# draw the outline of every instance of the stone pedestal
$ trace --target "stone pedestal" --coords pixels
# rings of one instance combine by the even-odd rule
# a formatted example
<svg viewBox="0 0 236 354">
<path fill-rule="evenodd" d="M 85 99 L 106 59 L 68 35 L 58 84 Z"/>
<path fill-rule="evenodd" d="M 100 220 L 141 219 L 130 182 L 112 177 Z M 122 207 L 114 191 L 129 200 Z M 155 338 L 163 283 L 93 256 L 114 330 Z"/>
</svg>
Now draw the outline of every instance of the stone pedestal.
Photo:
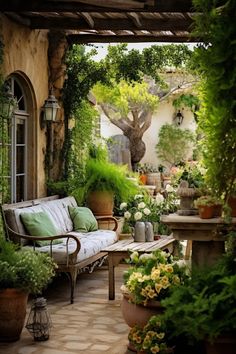
<svg viewBox="0 0 236 354">
<path fill-rule="evenodd" d="M 192 264 L 198 266 L 202 266 L 211 265 L 218 260 L 225 250 L 225 245 L 226 237 L 221 234 L 219 236 L 219 230 L 227 227 L 222 218 L 202 219 L 198 216 L 183 216 L 176 214 L 169 214 L 161 217 L 161 221 L 169 226 L 173 233 L 173 237 L 177 240 L 192 240 Z M 236 218 L 232 218 L 232 224 L 236 227 Z"/>
</svg>

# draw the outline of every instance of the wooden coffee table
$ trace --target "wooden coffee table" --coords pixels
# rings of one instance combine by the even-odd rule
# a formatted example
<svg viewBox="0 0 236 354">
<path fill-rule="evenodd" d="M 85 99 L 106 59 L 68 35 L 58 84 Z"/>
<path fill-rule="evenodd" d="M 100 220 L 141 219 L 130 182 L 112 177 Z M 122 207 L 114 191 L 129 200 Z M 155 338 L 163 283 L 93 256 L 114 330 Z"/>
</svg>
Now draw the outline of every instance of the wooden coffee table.
<svg viewBox="0 0 236 354">
<path fill-rule="evenodd" d="M 136 242 L 132 239 L 124 240 L 119 241 L 114 244 L 103 249 L 102 252 L 108 252 L 108 260 L 109 282 L 109 300 L 115 300 L 115 267 L 119 264 L 122 259 L 128 258 L 131 252 L 137 251 L 141 253 L 148 253 L 154 251 L 158 249 L 164 250 L 168 249 L 171 254 L 174 250 L 174 243 L 175 239 L 171 236 L 161 236 L 161 238 L 157 240 L 150 242 Z"/>
</svg>

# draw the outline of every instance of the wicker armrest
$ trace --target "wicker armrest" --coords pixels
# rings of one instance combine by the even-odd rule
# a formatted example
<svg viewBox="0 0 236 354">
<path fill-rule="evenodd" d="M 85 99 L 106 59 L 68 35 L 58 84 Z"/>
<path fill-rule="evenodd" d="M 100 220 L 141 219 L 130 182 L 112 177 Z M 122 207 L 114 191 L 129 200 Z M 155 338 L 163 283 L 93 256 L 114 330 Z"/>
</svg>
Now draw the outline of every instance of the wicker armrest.
<svg viewBox="0 0 236 354">
<path fill-rule="evenodd" d="M 112 216 L 96 216 L 96 218 L 98 222 L 99 229 L 106 229 L 114 231 L 116 231 L 118 227 L 118 223 L 116 218 Z"/>
</svg>

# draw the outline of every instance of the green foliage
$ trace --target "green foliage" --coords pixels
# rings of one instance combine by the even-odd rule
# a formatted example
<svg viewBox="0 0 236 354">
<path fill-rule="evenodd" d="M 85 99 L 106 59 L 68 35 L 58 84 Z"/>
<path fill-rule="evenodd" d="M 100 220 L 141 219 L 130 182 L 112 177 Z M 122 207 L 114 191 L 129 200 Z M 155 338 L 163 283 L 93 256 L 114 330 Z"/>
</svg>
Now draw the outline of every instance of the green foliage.
<svg viewBox="0 0 236 354">
<path fill-rule="evenodd" d="M 124 80 L 130 82 L 134 81 L 138 82 L 142 82 L 144 76 L 148 76 L 154 78 L 157 83 L 165 84 L 164 83 L 159 74 L 163 70 L 172 67 L 182 69 L 187 67 L 192 55 L 192 51 L 184 44 L 177 45 L 171 44 L 162 46 L 160 45 L 154 45 L 149 48 L 145 48 L 141 53 L 137 50 L 132 50 L 128 51 L 127 44 L 120 44 L 116 46 L 108 46 L 108 53 L 104 61 L 107 70 L 112 78 L 117 82 Z"/>
<path fill-rule="evenodd" d="M 190 342 L 198 341 L 207 337 L 213 340 L 220 334 L 235 331 L 236 327 L 236 263 L 233 255 L 226 255 L 217 264 L 210 268 L 206 269 L 195 270 L 191 280 L 180 287 L 174 290 L 170 297 L 161 303 L 165 308 L 164 317 L 166 324 L 170 330 L 172 337 L 176 338 L 184 336 Z"/>
<path fill-rule="evenodd" d="M 63 91 L 63 104 L 66 116 L 70 118 L 75 115 L 77 109 L 80 107 L 82 100 L 86 99 L 88 95 L 90 90 L 97 81 L 104 79 L 105 75 L 105 70 L 100 63 L 93 61 L 92 56 L 96 53 L 95 49 L 85 54 L 85 48 L 81 45 L 73 45 L 73 47 L 68 51 L 66 59 L 67 71 L 67 79 L 64 84 Z"/>
<path fill-rule="evenodd" d="M 208 195 L 204 196 L 202 196 L 198 198 L 194 201 L 194 205 L 197 207 L 202 206 L 212 206 L 218 204 L 218 199 L 215 197 Z"/>
<path fill-rule="evenodd" d="M 65 162 L 64 175 L 65 180 L 77 176 L 79 180 L 83 176 L 84 166 L 89 145 L 92 140 L 96 121 L 98 119 L 98 115 L 96 111 L 88 102 L 88 94 L 95 83 L 100 80 L 105 80 L 106 73 L 105 70 L 100 63 L 95 62 L 91 57 L 96 53 L 95 49 L 85 54 L 85 48 L 81 45 L 74 45 L 71 50 L 68 51 L 66 59 L 67 71 L 67 79 L 64 84 L 63 91 L 63 103 L 65 114 L 65 134 L 63 152 L 63 158 Z M 68 120 L 73 118 L 75 123 L 72 133 L 69 129 L 69 125 Z"/>
<path fill-rule="evenodd" d="M 235 162 L 236 156 L 236 70 L 235 62 L 236 50 L 236 29 L 234 16 L 231 15 L 236 12 L 236 2 L 233 0 L 226 1 L 200 0 L 194 0 L 194 5 L 201 15 L 197 16 L 195 30 L 196 34 L 201 38 L 203 43 L 197 49 L 195 55 L 195 59 L 201 79 L 201 100 L 202 104 L 199 116 L 199 123 L 204 135 L 203 146 L 203 151 L 205 163 L 207 167 L 207 178 L 208 182 L 218 195 L 224 194 L 227 197 L 231 193 L 236 174 L 236 166 Z"/>
<path fill-rule="evenodd" d="M 132 181 L 128 180 L 126 176 L 127 172 L 126 166 L 119 166 L 109 162 L 100 160 L 92 159 L 88 159 L 86 164 L 85 173 L 84 185 L 80 189 L 82 193 L 84 201 L 90 191 L 109 191 L 113 192 L 114 196 L 119 199 L 128 199 L 132 195 L 137 193 L 139 187 L 135 185 Z"/>
<path fill-rule="evenodd" d="M 56 265 L 49 255 L 38 252 L 28 249 L 17 249 L 17 246 L 0 238 L 0 289 L 13 288 L 22 289 L 33 294 L 39 294 L 55 274 Z"/>
<path fill-rule="evenodd" d="M 164 124 L 159 131 L 158 142 L 156 145 L 156 151 L 157 155 L 161 160 L 165 164 L 169 164 L 170 166 L 174 166 L 184 162 L 187 158 L 191 149 L 192 145 L 195 140 L 194 134 L 188 129 L 181 129 L 173 125 L 167 124 Z"/>
<path fill-rule="evenodd" d="M 192 111 L 190 112 L 196 113 L 200 106 L 200 101 L 198 97 L 197 96 L 190 93 L 191 94 L 181 94 L 180 96 L 173 100 L 172 105 L 177 109 L 181 109 L 179 108 L 186 107 L 188 108 Z"/>
<path fill-rule="evenodd" d="M 193 162 L 195 163 L 187 163 L 183 165 L 185 166 L 179 167 L 179 168 L 177 172 L 175 174 L 172 182 L 177 186 L 179 185 L 181 181 L 187 181 L 189 185 L 190 188 L 204 188 L 205 186 L 205 180 L 204 178 L 206 171 L 199 163 Z"/>
<path fill-rule="evenodd" d="M 148 111 L 153 112 L 157 108 L 158 102 L 158 98 L 148 92 L 148 86 L 146 82 L 138 83 L 130 83 L 122 81 L 112 88 L 109 86 L 99 83 L 92 89 L 96 97 L 97 101 L 101 104 L 105 103 L 107 105 L 114 107 L 113 112 L 113 118 L 122 119 L 127 116 L 130 111 Z"/>
</svg>

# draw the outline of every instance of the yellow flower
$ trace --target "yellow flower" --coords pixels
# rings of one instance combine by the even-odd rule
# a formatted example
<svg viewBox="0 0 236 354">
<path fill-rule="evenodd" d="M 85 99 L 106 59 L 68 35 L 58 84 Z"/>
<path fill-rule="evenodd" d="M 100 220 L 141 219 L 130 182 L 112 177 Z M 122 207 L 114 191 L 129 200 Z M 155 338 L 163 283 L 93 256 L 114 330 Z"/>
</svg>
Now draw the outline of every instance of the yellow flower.
<svg viewBox="0 0 236 354">
<path fill-rule="evenodd" d="M 156 337 L 159 339 L 163 339 L 165 335 L 165 333 L 156 333 Z"/>
<path fill-rule="evenodd" d="M 168 288 L 170 285 L 169 280 L 167 276 L 163 276 L 160 281 L 164 289 Z"/>
<path fill-rule="evenodd" d="M 173 284 L 177 284 L 176 285 L 180 284 L 180 279 L 178 275 L 174 275 L 172 280 Z"/>
<path fill-rule="evenodd" d="M 155 289 L 157 293 L 158 294 L 159 294 L 163 287 L 163 285 L 159 283 L 156 283 L 155 285 Z"/>
<path fill-rule="evenodd" d="M 150 348 L 151 353 L 156 354 L 154 353 L 159 353 L 160 351 L 160 349 L 158 345 L 156 343 L 156 345 Z"/>
<path fill-rule="evenodd" d="M 156 268 L 153 268 L 151 274 L 151 279 L 155 281 L 156 279 L 157 281 L 160 275 L 160 270 Z"/>
<path fill-rule="evenodd" d="M 148 297 L 151 299 L 153 299 L 156 295 L 155 291 L 152 289 L 148 291 Z"/>
<path fill-rule="evenodd" d="M 166 267 L 166 271 L 169 273 L 173 273 L 173 267 L 172 266 L 167 264 Z"/>
</svg>

